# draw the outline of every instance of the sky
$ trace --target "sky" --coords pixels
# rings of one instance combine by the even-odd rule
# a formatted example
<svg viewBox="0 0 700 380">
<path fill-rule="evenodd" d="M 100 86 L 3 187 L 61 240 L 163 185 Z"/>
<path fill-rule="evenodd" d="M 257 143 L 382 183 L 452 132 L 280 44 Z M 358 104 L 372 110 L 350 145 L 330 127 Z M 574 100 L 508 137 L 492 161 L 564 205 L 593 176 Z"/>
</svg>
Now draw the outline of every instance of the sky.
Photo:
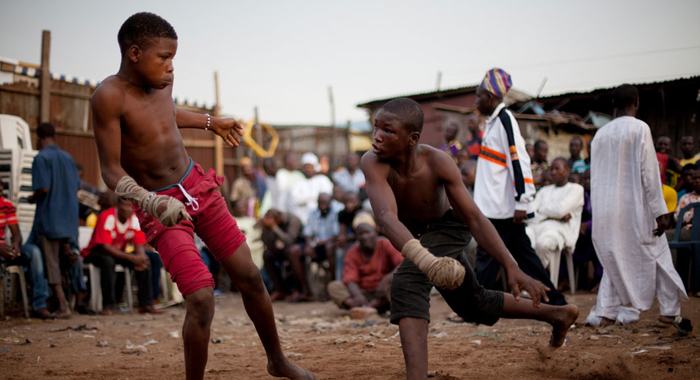
<svg viewBox="0 0 700 380">
<path fill-rule="evenodd" d="M 281 124 L 331 124 L 328 87 L 332 85 L 337 124 L 368 119 L 366 112 L 355 105 L 372 100 L 436 90 L 438 72 L 442 72 L 441 89 L 478 84 L 488 69 L 498 66 L 511 73 L 514 87 L 534 96 L 546 77 L 542 95 L 589 90 L 628 82 L 641 83 L 700 75 L 700 0 L 634 1 L 449 1 L 445 0 L 419 1 L 196 1 L 76 1 L 0 0 L 0 57 L 40 64 L 42 29 L 51 30 L 51 71 L 99 81 L 119 70 L 120 54 L 116 39 L 120 25 L 133 13 L 144 11 L 154 12 L 170 22 L 178 34 L 178 51 L 174 61 L 175 73 L 174 95 L 212 104 L 215 100 L 213 73 L 218 70 L 222 113 L 245 119 L 251 118 L 257 105 L 262 122 Z"/>
</svg>

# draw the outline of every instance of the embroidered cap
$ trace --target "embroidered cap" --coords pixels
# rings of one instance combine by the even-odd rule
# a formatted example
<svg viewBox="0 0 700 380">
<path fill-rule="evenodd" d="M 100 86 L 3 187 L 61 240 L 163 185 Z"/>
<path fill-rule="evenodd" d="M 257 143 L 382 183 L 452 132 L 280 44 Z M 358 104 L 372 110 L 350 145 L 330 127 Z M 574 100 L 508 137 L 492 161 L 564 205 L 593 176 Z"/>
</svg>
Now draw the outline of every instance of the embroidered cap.
<svg viewBox="0 0 700 380">
<path fill-rule="evenodd" d="M 511 75 L 499 68 L 493 68 L 487 72 L 480 86 L 500 98 L 503 98 L 512 85 Z"/>
</svg>

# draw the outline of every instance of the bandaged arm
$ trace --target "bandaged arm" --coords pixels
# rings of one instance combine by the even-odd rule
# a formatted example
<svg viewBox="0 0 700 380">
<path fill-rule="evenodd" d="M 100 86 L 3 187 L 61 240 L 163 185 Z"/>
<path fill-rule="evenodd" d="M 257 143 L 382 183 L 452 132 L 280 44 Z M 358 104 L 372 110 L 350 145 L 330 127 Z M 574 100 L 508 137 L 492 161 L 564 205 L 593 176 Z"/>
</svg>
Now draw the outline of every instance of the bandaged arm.
<svg viewBox="0 0 700 380">
<path fill-rule="evenodd" d="M 116 194 L 131 201 L 140 207 L 147 213 L 157 218 L 164 226 L 169 227 L 175 226 L 181 218 L 184 220 L 191 220 L 191 216 L 187 213 L 185 205 L 180 201 L 172 197 L 165 195 L 160 195 L 149 191 L 138 185 L 134 179 L 128 176 L 124 176 L 118 182 L 115 189 Z M 163 203 L 168 204 L 163 214 L 159 214 L 158 209 Z"/>
</svg>

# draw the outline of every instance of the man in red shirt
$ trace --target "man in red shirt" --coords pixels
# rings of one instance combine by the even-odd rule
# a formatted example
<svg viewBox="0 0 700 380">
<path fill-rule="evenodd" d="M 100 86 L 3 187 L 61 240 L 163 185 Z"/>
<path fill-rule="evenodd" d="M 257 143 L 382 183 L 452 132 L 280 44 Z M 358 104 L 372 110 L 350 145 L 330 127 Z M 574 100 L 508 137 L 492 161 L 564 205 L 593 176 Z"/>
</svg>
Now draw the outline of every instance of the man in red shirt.
<svg viewBox="0 0 700 380">
<path fill-rule="evenodd" d="M 137 217 L 133 213 L 132 204 L 128 199 L 120 198 L 117 207 L 106 210 L 99 215 L 89 245 L 81 252 L 85 263 L 93 264 L 100 268 L 101 274 L 101 286 L 103 297 L 103 307 L 102 314 L 109 315 L 116 306 L 118 300 L 115 293 L 116 274 L 115 269 L 116 264 L 135 270 L 138 286 L 139 313 L 158 313 L 153 307 L 153 293 L 149 269 L 150 261 L 145 253 L 144 246 L 146 239 L 145 234 L 141 231 Z"/>
<path fill-rule="evenodd" d="M 376 232 L 376 225 L 372 216 L 364 212 L 358 214 L 353 221 L 353 228 L 359 243 L 348 249 L 344 259 L 344 267 L 342 273 L 342 281 L 334 281 L 328 284 L 328 295 L 342 308 L 351 309 L 351 317 L 358 318 L 387 309 L 389 305 L 389 291 L 394 272 L 403 259 L 401 253 L 395 249 L 386 238 L 378 238 Z"/>
</svg>

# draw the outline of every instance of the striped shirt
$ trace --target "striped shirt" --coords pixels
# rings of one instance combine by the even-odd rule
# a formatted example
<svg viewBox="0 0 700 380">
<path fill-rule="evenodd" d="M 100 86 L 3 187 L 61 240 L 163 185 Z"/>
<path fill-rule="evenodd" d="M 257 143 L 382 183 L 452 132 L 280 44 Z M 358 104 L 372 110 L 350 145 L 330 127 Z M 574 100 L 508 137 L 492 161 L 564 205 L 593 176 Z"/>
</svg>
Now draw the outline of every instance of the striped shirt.
<svg viewBox="0 0 700 380">
<path fill-rule="evenodd" d="M 18 221 L 16 215 L 16 211 L 14 205 L 4 197 L 0 197 L 0 245 L 6 245 L 5 239 L 6 231 L 6 227 L 10 225 L 17 225 Z"/>
<path fill-rule="evenodd" d="M 487 119 L 478 160 L 474 190 L 474 201 L 486 217 L 493 219 L 503 219 L 512 218 L 516 210 L 529 212 L 528 207 L 534 198 L 535 190 L 529 157 L 517 122 L 502 102 Z"/>
</svg>

